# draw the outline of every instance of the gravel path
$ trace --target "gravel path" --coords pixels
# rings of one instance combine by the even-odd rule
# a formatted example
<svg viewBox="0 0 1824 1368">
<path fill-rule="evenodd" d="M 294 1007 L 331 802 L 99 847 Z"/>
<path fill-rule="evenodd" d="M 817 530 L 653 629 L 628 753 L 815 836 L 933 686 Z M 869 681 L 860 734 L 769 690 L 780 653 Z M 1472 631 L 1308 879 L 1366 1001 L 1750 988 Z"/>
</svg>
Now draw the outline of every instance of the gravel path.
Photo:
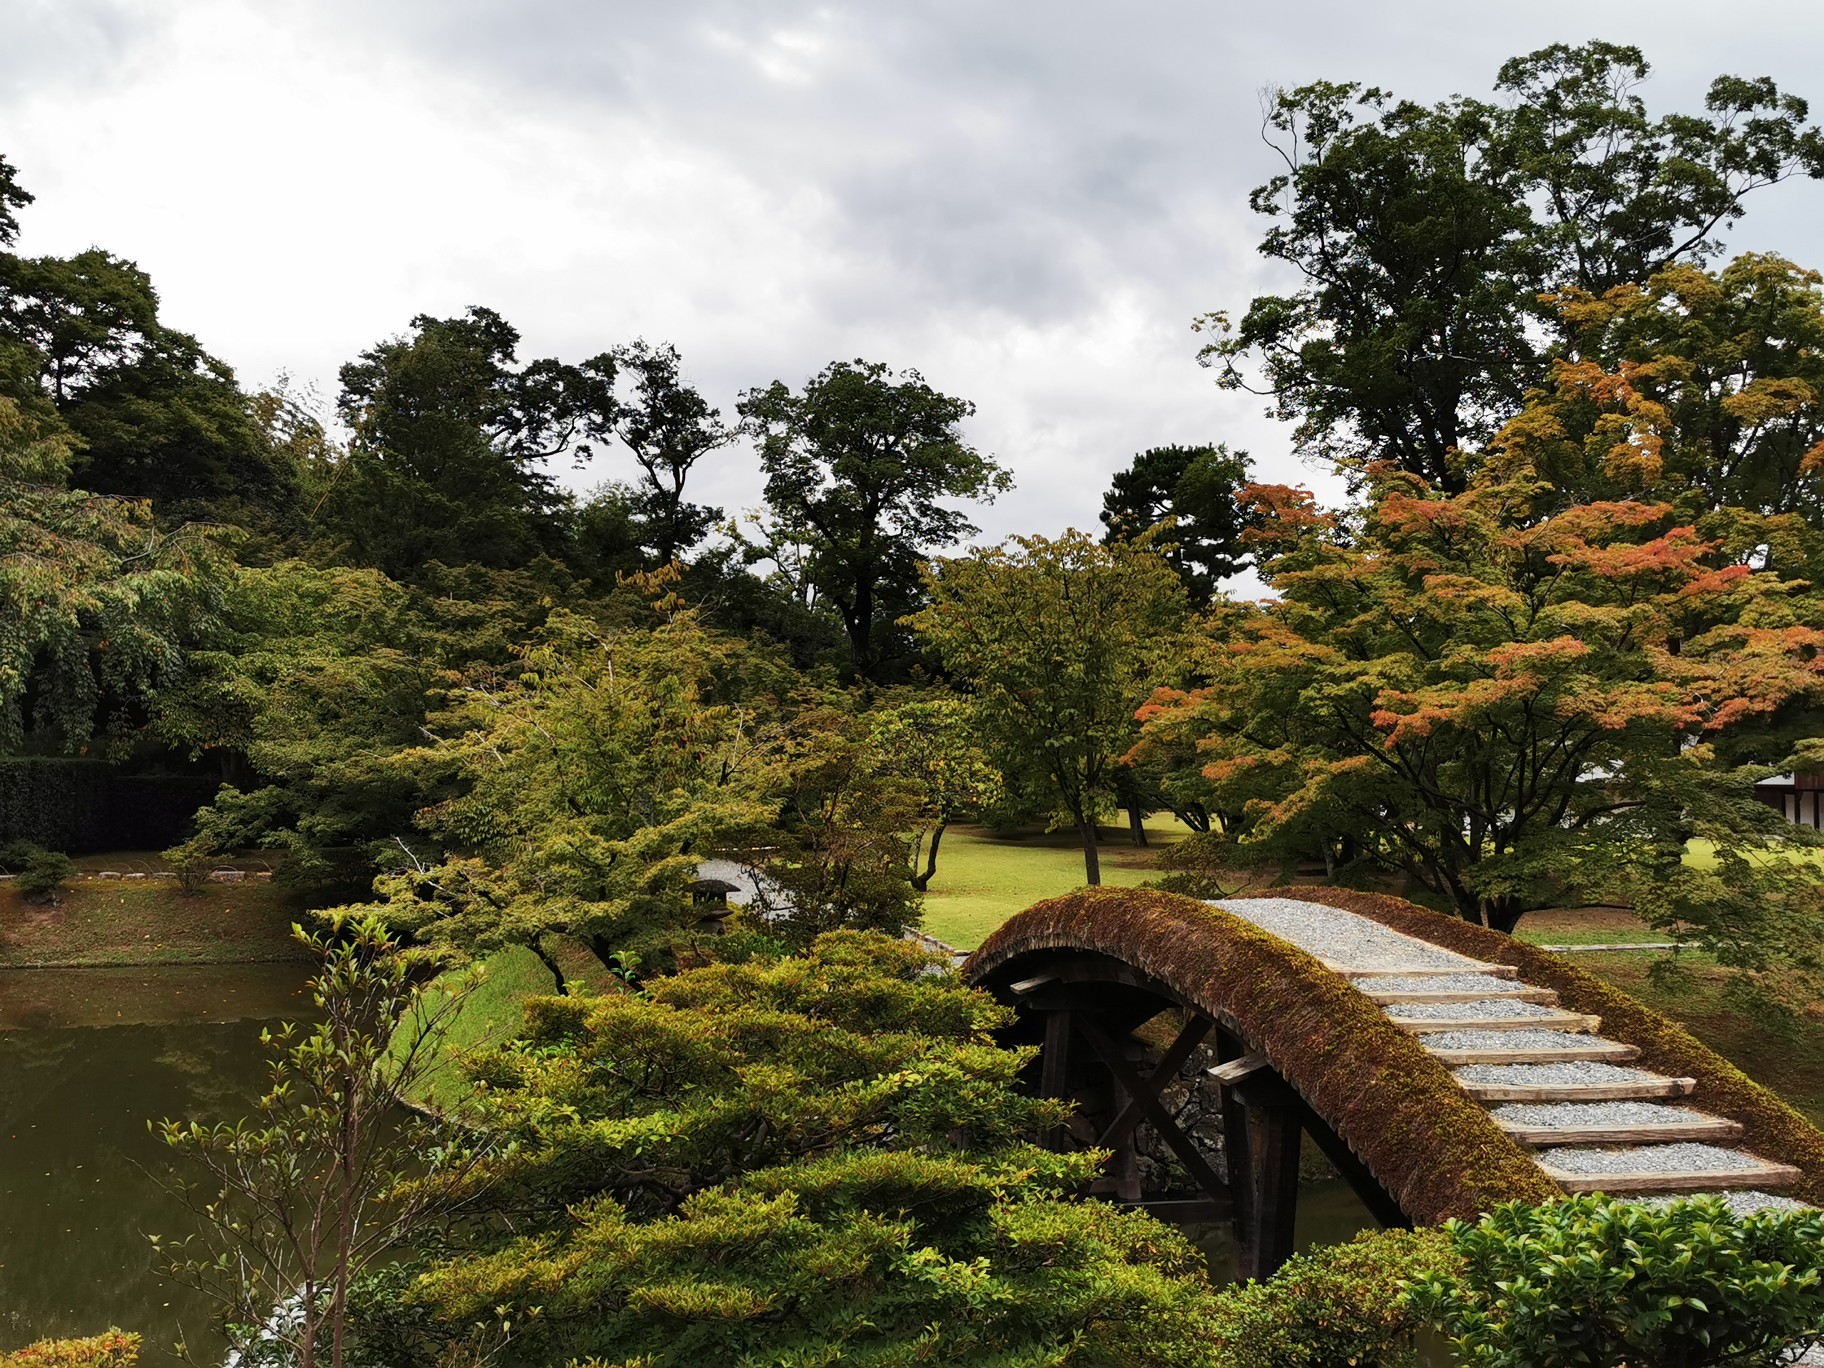
<svg viewBox="0 0 1824 1368">
<path fill-rule="evenodd" d="M 1560 1015 L 1559 1009 L 1511 999 L 1490 999 L 1462 1002 L 1440 1003 L 1400 1003 L 1386 1007 L 1387 1015 L 1396 1019 L 1449 1021 L 1458 1020 L 1548 1017 Z"/>
<path fill-rule="evenodd" d="M 1417 991 L 1472 992 L 1499 995 L 1521 991 L 1524 986 L 1515 981 L 1477 973 L 1401 977 L 1396 975 L 1366 977 L 1354 980 L 1356 988 L 1368 993 L 1412 992 Z"/>
<path fill-rule="evenodd" d="M 1427 1049 L 1446 1050 L 1512 1050 L 1585 1049 L 1600 1038 L 1589 1035 L 1546 1029 L 1522 1029 L 1518 1030 L 1447 1030 L 1423 1033 L 1421 1040 Z"/>
<path fill-rule="evenodd" d="M 1643 1126 L 1715 1119 L 1687 1108 L 1635 1101 L 1530 1104 L 1526 1103 L 1507 1103 L 1494 1108 L 1493 1114 L 1498 1120 L 1530 1127 Z"/>
<path fill-rule="evenodd" d="M 1397 932 L 1361 916 L 1332 907 L 1290 898 L 1260 898 L 1229 901 L 1213 900 L 1211 904 L 1296 945 L 1331 964 L 1346 968 L 1396 974 L 1403 970 L 1459 967 L 1471 973 L 1480 962 Z"/>
<path fill-rule="evenodd" d="M 1454 1070 L 1455 1077 L 1464 1082 L 1488 1085 L 1523 1086 L 1544 1086 L 1636 1083 L 1665 1077 L 1648 1071 L 1596 1061 L 1567 1061 L 1551 1063 L 1489 1064 L 1465 1065 Z M 1428 1043 L 1436 1038 L 1428 1035 Z"/>
<path fill-rule="evenodd" d="M 1602 1147 L 1567 1147 L 1544 1151 L 1540 1160 L 1564 1172 L 1594 1175 L 1645 1172 L 1656 1173 L 1746 1171 L 1761 1168 L 1764 1162 L 1749 1154 L 1702 1143 L 1679 1143 L 1658 1145 Z"/>
</svg>

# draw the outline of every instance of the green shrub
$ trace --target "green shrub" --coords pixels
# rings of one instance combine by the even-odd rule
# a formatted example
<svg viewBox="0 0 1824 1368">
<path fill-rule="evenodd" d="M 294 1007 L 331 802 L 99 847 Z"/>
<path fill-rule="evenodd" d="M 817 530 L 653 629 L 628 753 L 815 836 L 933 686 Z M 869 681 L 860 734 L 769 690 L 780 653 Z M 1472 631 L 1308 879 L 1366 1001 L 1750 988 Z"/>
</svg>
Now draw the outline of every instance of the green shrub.
<svg viewBox="0 0 1824 1368">
<path fill-rule="evenodd" d="M 1443 1329 L 1473 1368 L 1556 1368 L 1560 1365 L 1629 1365 L 1633 1368 L 1763 1367 L 1786 1361 L 1788 1346 L 1817 1338 L 1824 1327 L 1824 1288 L 1820 1284 L 1824 1215 L 1813 1211 L 1765 1211 L 1737 1217 L 1720 1198 L 1695 1198 L 1657 1206 L 1596 1196 L 1532 1206 L 1506 1203 L 1474 1225 L 1453 1221 L 1445 1227 L 1461 1263 L 1459 1271 L 1437 1270 L 1413 1283 L 1407 1305 Z"/>
<path fill-rule="evenodd" d="M 217 859 L 213 843 L 201 836 L 196 836 L 161 852 L 161 858 L 169 863 L 181 890 L 188 895 L 198 893 L 206 886 Z"/>
<path fill-rule="evenodd" d="M 1223 1368 L 1405 1368 L 1415 1362 L 1413 1337 L 1424 1323 L 1409 1310 L 1397 1291 L 1401 1281 L 1454 1267 L 1448 1239 L 1438 1230 L 1390 1230 L 1364 1235 L 1349 1243 L 1317 1249 L 1291 1259 L 1271 1279 L 1228 1288 L 1215 1296 L 1211 1333 Z"/>
<path fill-rule="evenodd" d="M 57 889 L 74 873 L 74 865 L 67 856 L 59 852 L 46 850 L 28 842 L 14 841 L 0 848 L 0 868 L 15 875 L 14 886 L 26 901 L 53 901 Z"/>
<path fill-rule="evenodd" d="M 140 1336 L 110 1329 L 106 1334 L 82 1339 L 41 1341 L 9 1353 L 0 1353 L 0 1368 L 128 1368 L 137 1362 Z"/>
</svg>

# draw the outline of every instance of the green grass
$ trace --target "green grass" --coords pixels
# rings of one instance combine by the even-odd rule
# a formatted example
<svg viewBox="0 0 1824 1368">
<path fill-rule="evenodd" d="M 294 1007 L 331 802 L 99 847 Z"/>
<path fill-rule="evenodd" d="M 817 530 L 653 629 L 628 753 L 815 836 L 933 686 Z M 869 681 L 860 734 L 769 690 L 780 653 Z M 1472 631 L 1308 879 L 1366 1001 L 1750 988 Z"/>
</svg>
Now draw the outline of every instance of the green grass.
<svg viewBox="0 0 1824 1368">
<path fill-rule="evenodd" d="M 955 826 L 946 831 L 940 847 L 938 869 L 924 902 L 923 930 L 958 949 L 972 949 L 1005 920 L 1034 903 L 1084 886 L 1083 852 L 1073 833 L 1029 834 L 1001 838 L 983 827 Z M 1100 855 L 1102 881 L 1105 886 L 1132 887 L 1156 876 L 1154 865 L 1161 846 L 1181 837 L 1185 829 L 1167 814 L 1148 819 L 1147 829 L 1153 844 L 1143 849 L 1131 846 L 1126 829 L 1104 828 Z"/>
<path fill-rule="evenodd" d="M 460 1068 L 463 1059 L 517 1036 L 523 1025 L 523 1004 L 529 998 L 556 994 L 560 989 L 550 969 L 533 950 L 522 946 L 501 950 L 484 961 L 482 977 L 460 1004 L 442 1042 L 439 1060 L 410 1092 L 408 1100 L 434 1109 L 447 1107 L 463 1099 L 469 1090 Z M 434 1012 L 441 990 L 456 987 L 467 970 L 450 970 L 439 976 L 425 991 Z"/>
<path fill-rule="evenodd" d="M 1716 866 L 1715 847 L 1713 842 L 1694 838 L 1687 845 L 1684 863 L 1692 867 L 1704 870 L 1712 869 Z M 1791 860 L 1805 860 L 1815 863 L 1824 862 L 1824 848 L 1796 846 L 1786 846 L 1780 852 L 1780 858 Z"/>
<path fill-rule="evenodd" d="M 0 967 L 77 967 L 247 963 L 304 958 L 306 953 L 292 940 L 290 926 L 303 915 L 301 907 L 288 891 L 268 883 L 212 884 L 190 895 L 172 883 L 81 880 L 60 891 L 56 905 L 27 904 L 10 888 L 0 889 Z"/>
</svg>

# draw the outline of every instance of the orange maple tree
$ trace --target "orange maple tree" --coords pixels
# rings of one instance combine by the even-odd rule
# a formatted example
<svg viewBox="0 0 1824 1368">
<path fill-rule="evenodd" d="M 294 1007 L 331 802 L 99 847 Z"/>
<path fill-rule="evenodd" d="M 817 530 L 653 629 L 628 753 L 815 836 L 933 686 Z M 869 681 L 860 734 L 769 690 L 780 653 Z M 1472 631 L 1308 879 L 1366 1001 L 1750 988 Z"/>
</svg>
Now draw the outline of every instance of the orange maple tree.
<svg viewBox="0 0 1824 1368">
<path fill-rule="evenodd" d="M 1448 496 L 1389 466 L 1375 470 L 1365 511 L 1322 513 L 1303 489 L 1253 487 L 1262 575 L 1277 597 L 1227 616 L 1203 642 L 1205 687 L 1157 693 L 1146 708 L 1144 749 L 1196 759 L 1195 775 L 1180 775 L 1224 821 L 1218 840 L 1229 858 L 1272 864 L 1323 855 L 1331 865 L 1365 862 L 1404 871 L 1470 920 L 1509 931 L 1529 909 L 1627 899 L 1660 920 L 1711 929 L 1733 963 L 1752 964 L 1783 936 L 1782 954 L 1806 953 L 1782 917 L 1809 917 L 1820 870 L 1775 848 L 1807 838 L 1753 798 L 1752 784 L 1786 755 L 1783 726 L 1824 699 L 1824 611 L 1801 582 L 1751 564 L 1678 518 L 1666 501 L 1567 502 L 1522 456 L 1497 453 L 1464 493 Z M 1715 844 L 1715 866 L 1685 860 L 1694 837 Z"/>
</svg>

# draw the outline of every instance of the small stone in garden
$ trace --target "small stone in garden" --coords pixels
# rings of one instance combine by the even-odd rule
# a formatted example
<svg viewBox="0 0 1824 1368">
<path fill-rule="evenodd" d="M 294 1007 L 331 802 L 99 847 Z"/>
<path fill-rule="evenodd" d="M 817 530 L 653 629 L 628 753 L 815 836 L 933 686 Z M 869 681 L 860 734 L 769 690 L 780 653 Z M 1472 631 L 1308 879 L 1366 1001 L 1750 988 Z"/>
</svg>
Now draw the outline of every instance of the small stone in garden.
<svg viewBox="0 0 1824 1368">
<path fill-rule="evenodd" d="M 142 872 L 129 872 L 122 876 L 124 880 L 131 881 L 144 881 L 147 876 Z"/>
<path fill-rule="evenodd" d="M 120 872 L 111 870 L 102 870 L 95 873 L 94 877 L 103 880 L 119 880 L 122 876 Z"/>
<path fill-rule="evenodd" d="M 209 878 L 214 882 L 234 883 L 243 881 L 245 876 L 244 871 L 238 869 L 226 868 L 212 871 Z"/>
</svg>

